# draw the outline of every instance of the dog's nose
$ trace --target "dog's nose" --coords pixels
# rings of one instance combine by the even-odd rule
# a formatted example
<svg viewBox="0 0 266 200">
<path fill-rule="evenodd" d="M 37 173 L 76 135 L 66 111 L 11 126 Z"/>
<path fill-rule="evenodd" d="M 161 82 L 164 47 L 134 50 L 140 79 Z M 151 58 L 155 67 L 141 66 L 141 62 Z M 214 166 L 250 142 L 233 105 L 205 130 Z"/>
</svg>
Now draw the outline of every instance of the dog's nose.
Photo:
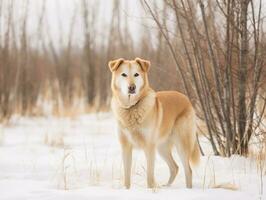
<svg viewBox="0 0 266 200">
<path fill-rule="evenodd" d="M 128 92 L 131 94 L 135 93 L 136 85 L 134 84 L 130 85 L 128 88 Z"/>
</svg>

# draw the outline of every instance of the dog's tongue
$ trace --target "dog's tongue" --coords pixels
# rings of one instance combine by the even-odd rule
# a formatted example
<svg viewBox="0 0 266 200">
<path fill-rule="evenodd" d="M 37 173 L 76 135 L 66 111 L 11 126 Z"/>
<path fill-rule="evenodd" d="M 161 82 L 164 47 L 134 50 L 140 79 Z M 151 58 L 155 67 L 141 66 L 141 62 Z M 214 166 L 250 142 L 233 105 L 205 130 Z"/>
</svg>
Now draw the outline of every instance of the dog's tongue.
<svg viewBox="0 0 266 200">
<path fill-rule="evenodd" d="M 129 105 L 133 105 L 132 104 L 134 100 L 134 96 L 130 94 L 128 96 L 128 101 Z"/>
</svg>

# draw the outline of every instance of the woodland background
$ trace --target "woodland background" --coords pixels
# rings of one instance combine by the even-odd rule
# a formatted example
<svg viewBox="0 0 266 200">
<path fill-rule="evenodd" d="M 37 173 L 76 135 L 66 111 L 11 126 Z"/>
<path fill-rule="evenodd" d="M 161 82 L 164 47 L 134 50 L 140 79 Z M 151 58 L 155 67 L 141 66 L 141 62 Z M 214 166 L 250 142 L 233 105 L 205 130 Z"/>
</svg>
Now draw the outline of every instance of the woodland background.
<svg viewBox="0 0 266 200">
<path fill-rule="evenodd" d="M 211 143 L 213 151 L 216 155 L 229 156 L 233 154 L 248 155 L 250 142 L 260 146 L 260 152 L 265 152 L 266 130 L 265 118 L 266 96 L 266 53 L 265 16 L 266 6 L 263 0 L 221 0 L 141 1 L 89 1 L 85 0 L 73 1 L 70 5 L 72 12 L 69 13 L 68 18 L 60 17 L 60 4 L 56 4 L 54 9 L 59 11 L 58 18 L 52 18 L 49 11 L 51 2 L 47 1 L 17 0 L 0 0 L 0 120 L 5 123 L 15 114 L 33 116 L 45 115 L 68 116 L 73 116 L 89 112 L 109 111 L 110 94 L 110 73 L 106 63 L 110 60 L 122 57 L 128 59 L 139 57 L 150 60 L 152 64 L 149 77 L 152 87 L 156 90 L 178 90 L 188 95 L 196 108 L 199 121 L 199 130 Z M 134 15 L 126 11 L 133 8 L 137 10 Z M 132 19 L 136 21 L 137 26 L 131 24 Z M 72 1 L 64 1 L 68 4 Z"/>
</svg>

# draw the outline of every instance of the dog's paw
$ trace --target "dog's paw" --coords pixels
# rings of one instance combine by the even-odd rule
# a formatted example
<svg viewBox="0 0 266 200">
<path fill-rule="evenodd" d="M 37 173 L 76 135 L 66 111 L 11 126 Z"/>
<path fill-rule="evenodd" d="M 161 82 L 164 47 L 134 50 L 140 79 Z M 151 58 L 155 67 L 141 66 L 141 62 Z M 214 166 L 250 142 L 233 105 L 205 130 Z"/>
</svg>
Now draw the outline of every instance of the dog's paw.
<svg viewBox="0 0 266 200">
<path fill-rule="evenodd" d="M 168 183 L 165 184 L 161 185 L 161 187 L 166 188 L 166 187 L 170 187 L 172 185 Z"/>
<path fill-rule="evenodd" d="M 126 190 L 130 189 L 131 185 L 124 185 L 125 189 L 128 189 Z"/>
</svg>

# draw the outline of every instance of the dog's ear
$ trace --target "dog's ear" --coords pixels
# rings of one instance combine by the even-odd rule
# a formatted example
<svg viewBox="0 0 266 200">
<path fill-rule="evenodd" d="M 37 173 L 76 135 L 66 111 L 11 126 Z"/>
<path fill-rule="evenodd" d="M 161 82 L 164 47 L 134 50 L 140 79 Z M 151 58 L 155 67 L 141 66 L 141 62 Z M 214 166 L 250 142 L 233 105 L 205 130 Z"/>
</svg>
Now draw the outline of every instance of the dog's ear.
<svg viewBox="0 0 266 200">
<path fill-rule="evenodd" d="M 148 72 L 150 67 L 150 61 L 142 59 L 137 57 L 136 59 L 135 57 L 135 61 L 139 64 L 141 68 L 144 72 Z"/>
<path fill-rule="evenodd" d="M 108 65 L 111 72 L 113 72 L 118 69 L 118 68 L 124 61 L 124 59 L 122 58 L 118 58 L 120 59 L 113 60 L 108 62 Z"/>
</svg>

